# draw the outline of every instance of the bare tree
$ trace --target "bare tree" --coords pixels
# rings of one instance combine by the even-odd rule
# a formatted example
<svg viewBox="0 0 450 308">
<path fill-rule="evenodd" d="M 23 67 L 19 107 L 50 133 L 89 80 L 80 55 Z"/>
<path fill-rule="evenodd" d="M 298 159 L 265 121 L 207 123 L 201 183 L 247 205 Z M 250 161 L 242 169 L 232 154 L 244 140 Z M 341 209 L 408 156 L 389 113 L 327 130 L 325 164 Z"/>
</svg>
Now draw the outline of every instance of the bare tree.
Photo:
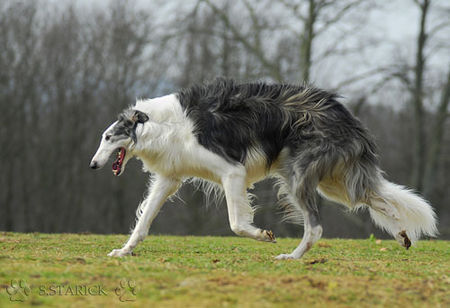
<svg viewBox="0 0 450 308">
<path fill-rule="evenodd" d="M 448 76 L 443 84 L 441 99 L 435 117 L 435 123 L 430 134 L 431 141 L 427 142 L 426 119 L 427 114 L 426 103 L 432 97 L 426 95 L 426 90 L 427 86 L 424 80 L 427 72 L 427 59 L 431 55 L 426 52 L 433 52 L 429 48 L 430 42 L 438 32 L 449 28 L 450 24 L 444 17 L 442 22 L 437 22 L 430 29 L 428 19 L 432 8 L 434 4 L 432 0 L 413 0 L 420 12 L 419 23 L 419 30 L 416 41 L 416 49 L 414 65 L 410 66 L 406 65 L 398 66 L 398 70 L 393 73 L 407 88 L 411 96 L 410 100 L 414 116 L 414 155 L 413 166 L 411 174 L 411 183 L 413 187 L 428 194 L 432 188 L 436 170 L 437 160 L 440 150 L 440 146 L 443 136 L 445 121 L 448 115 L 447 109 L 448 105 Z M 430 149 L 428 153 L 426 149 Z"/>
<path fill-rule="evenodd" d="M 412 101 L 414 108 L 414 114 L 416 123 L 415 130 L 415 157 L 412 178 L 412 182 L 415 187 L 420 190 L 422 189 L 422 181 L 424 173 L 425 159 L 425 140 L 424 121 L 423 98 L 423 80 L 425 63 L 424 52 L 427 38 L 426 35 L 426 20 L 429 12 L 430 0 L 423 0 L 423 2 L 415 1 L 419 7 L 421 12 L 419 33 L 417 39 L 416 60 L 414 72 L 414 84 L 412 90 L 413 97 Z"/>
<path fill-rule="evenodd" d="M 272 39 L 275 35 L 265 35 L 275 33 L 279 36 L 283 35 L 283 29 L 288 29 L 289 44 L 298 47 L 294 51 L 297 56 L 295 62 L 290 64 L 290 69 L 295 68 L 296 80 L 309 82 L 313 63 L 314 44 L 317 38 L 325 33 L 331 28 L 346 18 L 348 14 L 360 7 L 364 1 L 356 0 L 334 2 L 322 0 L 309 0 L 305 3 L 301 1 L 290 1 L 264 2 L 259 9 L 256 4 L 246 0 L 242 2 L 243 8 L 247 12 L 250 25 L 249 32 L 243 32 L 237 21 L 232 18 L 229 12 L 223 9 L 213 2 L 208 0 L 201 0 L 222 20 L 231 37 L 242 45 L 241 46 L 255 58 L 270 77 L 277 81 L 285 81 L 288 74 L 282 71 L 283 67 L 280 62 L 285 55 L 280 54 L 272 57 L 267 51 L 267 46 L 274 43 L 274 40 L 267 40 L 270 36 Z M 275 18 L 269 18 L 264 12 L 271 11 L 278 3 L 284 7 L 284 14 L 290 15 L 288 24 L 303 25 L 298 29 L 284 23 L 281 17 Z M 321 55 L 321 59 L 331 55 L 336 46 L 332 46 Z"/>
<path fill-rule="evenodd" d="M 435 180 L 437 172 L 438 160 L 439 156 L 442 151 L 446 121 L 449 115 L 448 109 L 450 94 L 450 67 L 447 74 L 447 79 L 442 88 L 440 103 L 435 116 L 434 125 L 429 140 L 428 153 L 424 176 L 424 186 L 423 190 L 425 195 L 429 196 L 434 188 L 436 182 Z"/>
</svg>

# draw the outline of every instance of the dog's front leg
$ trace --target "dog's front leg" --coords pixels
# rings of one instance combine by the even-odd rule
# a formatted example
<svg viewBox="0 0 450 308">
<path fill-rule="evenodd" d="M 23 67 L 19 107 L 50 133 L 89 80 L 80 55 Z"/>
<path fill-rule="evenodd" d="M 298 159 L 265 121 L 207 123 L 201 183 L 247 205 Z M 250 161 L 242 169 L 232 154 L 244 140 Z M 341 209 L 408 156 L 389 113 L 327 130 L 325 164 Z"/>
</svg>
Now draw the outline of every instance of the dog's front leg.
<svg viewBox="0 0 450 308">
<path fill-rule="evenodd" d="M 126 244 L 120 249 L 115 249 L 108 254 L 108 256 L 122 257 L 131 254 L 133 249 L 137 246 L 137 244 L 143 240 L 147 234 L 152 222 L 157 215 L 162 206 L 169 196 L 177 191 L 181 183 L 180 180 L 163 177 L 158 175 L 151 186 L 150 191 L 147 197 L 143 202 L 142 207 L 142 211 L 135 228 Z"/>
<path fill-rule="evenodd" d="M 253 223 L 254 212 L 249 202 L 246 191 L 247 190 L 246 183 L 246 172 L 244 168 L 239 166 L 234 168 L 233 170 L 222 177 L 222 185 L 224 189 L 226 198 L 230 225 L 232 231 L 238 235 L 252 238 L 257 240 L 271 242 L 276 242 L 275 238 L 272 231 L 260 229 L 252 225 Z"/>
</svg>

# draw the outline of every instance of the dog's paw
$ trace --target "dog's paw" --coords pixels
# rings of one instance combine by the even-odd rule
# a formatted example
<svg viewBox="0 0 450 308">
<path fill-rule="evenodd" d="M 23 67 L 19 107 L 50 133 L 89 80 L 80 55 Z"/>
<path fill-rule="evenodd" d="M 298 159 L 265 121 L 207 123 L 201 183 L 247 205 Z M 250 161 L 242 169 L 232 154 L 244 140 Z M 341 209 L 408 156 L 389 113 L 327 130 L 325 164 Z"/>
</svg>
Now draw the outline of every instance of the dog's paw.
<svg viewBox="0 0 450 308">
<path fill-rule="evenodd" d="M 274 235 L 272 231 L 268 230 L 262 230 L 261 234 L 262 236 L 262 240 L 265 241 L 269 242 L 276 243 L 276 240 Z"/>
<path fill-rule="evenodd" d="M 410 248 L 411 244 L 411 242 L 409 238 L 406 233 L 406 231 L 402 230 L 398 235 L 400 244 L 408 250 Z"/>
<path fill-rule="evenodd" d="M 129 251 L 122 249 L 114 249 L 107 255 L 110 257 L 123 257 L 129 255 L 131 255 L 131 251 Z"/>
<path fill-rule="evenodd" d="M 298 258 L 291 254 L 281 254 L 277 256 L 274 258 L 277 260 L 285 260 L 296 259 Z"/>
</svg>

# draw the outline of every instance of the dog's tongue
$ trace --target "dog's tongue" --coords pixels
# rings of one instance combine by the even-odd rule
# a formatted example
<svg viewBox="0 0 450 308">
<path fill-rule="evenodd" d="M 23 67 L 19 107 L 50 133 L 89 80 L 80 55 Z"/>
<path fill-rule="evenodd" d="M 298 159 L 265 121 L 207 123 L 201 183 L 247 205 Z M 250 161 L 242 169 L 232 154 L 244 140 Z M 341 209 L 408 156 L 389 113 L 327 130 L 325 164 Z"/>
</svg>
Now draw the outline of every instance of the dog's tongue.
<svg viewBox="0 0 450 308">
<path fill-rule="evenodd" d="M 112 166 L 112 170 L 114 175 L 117 176 L 120 174 L 122 165 L 123 163 L 126 152 L 124 148 L 122 146 L 117 153 L 117 157 L 115 161 L 113 162 Z"/>
</svg>

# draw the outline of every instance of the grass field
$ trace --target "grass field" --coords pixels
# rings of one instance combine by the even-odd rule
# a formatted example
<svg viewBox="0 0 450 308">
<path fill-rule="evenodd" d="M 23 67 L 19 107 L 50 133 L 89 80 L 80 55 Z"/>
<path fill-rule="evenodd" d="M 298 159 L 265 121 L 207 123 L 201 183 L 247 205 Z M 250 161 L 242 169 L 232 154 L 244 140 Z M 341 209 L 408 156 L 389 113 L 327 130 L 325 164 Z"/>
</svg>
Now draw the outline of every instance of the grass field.
<svg viewBox="0 0 450 308">
<path fill-rule="evenodd" d="M 114 248 L 119 248 L 126 239 L 125 235 L 32 234 L 0 233 L 0 307 L 30 305 L 77 307 L 103 306 L 188 307 L 215 307 L 224 306 L 263 307 L 277 306 L 281 307 L 314 306 L 342 307 L 346 306 L 365 307 L 379 306 L 426 307 L 450 307 L 450 241 L 422 241 L 407 251 L 393 241 L 323 239 L 301 260 L 275 261 L 274 256 L 280 253 L 290 252 L 298 243 L 299 239 L 279 239 L 277 244 L 265 243 L 237 237 L 196 237 L 150 236 L 135 249 L 135 256 L 118 259 L 106 257 L 107 253 Z"/>
</svg>

